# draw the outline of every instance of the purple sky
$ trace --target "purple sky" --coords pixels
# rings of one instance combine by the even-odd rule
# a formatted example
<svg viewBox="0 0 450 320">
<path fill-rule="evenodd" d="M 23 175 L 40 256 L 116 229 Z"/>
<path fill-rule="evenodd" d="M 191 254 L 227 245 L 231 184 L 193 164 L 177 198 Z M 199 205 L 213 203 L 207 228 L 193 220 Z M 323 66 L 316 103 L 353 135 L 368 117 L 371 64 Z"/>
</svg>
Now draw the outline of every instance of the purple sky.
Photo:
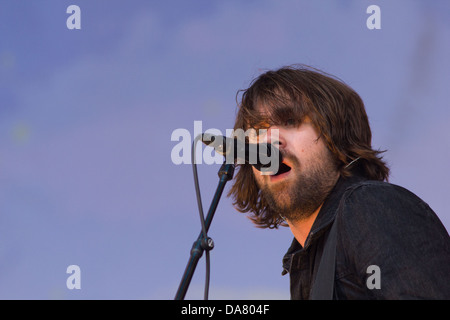
<svg viewBox="0 0 450 320">
<path fill-rule="evenodd" d="M 4 0 L 0 7 L 0 299 L 173 299 L 189 256 L 189 251 L 200 230 L 191 165 L 174 165 L 169 155 L 176 142 L 170 140 L 173 129 L 184 128 L 193 133 L 194 120 L 203 120 L 203 129 L 216 128 L 223 132 L 232 127 L 236 109 L 235 94 L 264 70 L 296 63 L 308 64 L 338 76 L 354 88 L 364 100 L 372 127 L 374 148 L 389 150 L 385 156 L 392 170 L 391 182 L 408 188 L 426 201 L 436 212 L 448 230 L 450 226 L 450 214 L 446 203 L 450 187 L 450 105 L 450 60 L 450 3 L 446 1 L 376 1 L 381 9 L 381 30 L 368 30 L 366 8 L 375 1 L 172 1 L 168 2 L 60 0 L 23 1 Z M 247 218 L 233 209 L 230 199 L 223 196 L 209 233 L 217 245 L 211 253 L 211 299 L 289 299 L 289 277 L 281 277 L 281 259 L 293 237 L 288 229 L 262 230 L 254 228 Z M 199 171 L 203 202 L 206 210 L 217 184 L 218 165 L 201 165 Z M 186 298 L 202 298 L 205 261 L 201 259 Z M 71 3 L 81 7 L 81 30 L 68 30 L 66 9 Z M 71 263 L 81 267 L 81 290 L 68 290 L 66 269 Z"/>
</svg>

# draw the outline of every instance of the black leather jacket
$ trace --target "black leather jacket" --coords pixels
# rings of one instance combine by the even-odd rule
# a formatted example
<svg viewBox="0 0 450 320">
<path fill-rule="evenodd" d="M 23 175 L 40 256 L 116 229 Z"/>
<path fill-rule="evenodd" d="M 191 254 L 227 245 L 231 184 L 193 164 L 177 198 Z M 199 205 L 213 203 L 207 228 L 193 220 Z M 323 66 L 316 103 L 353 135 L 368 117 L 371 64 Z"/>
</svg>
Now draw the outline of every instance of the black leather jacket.
<svg viewBox="0 0 450 320">
<path fill-rule="evenodd" d="M 314 280 L 323 250 L 325 236 L 328 232 L 333 221 L 337 218 L 337 237 L 334 299 L 450 299 L 450 238 L 444 226 L 429 206 L 414 194 L 404 188 L 384 182 L 367 180 L 358 175 L 347 179 L 340 178 L 325 202 L 314 223 L 303 247 L 294 239 L 283 260 L 283 274 L 290 273 L 290 283 L 291 299 L 309 299 L 311 287 Z M 375 273 L 373 265 L 378 269 L 378 278 L 374 278 Z"/>
</svg>

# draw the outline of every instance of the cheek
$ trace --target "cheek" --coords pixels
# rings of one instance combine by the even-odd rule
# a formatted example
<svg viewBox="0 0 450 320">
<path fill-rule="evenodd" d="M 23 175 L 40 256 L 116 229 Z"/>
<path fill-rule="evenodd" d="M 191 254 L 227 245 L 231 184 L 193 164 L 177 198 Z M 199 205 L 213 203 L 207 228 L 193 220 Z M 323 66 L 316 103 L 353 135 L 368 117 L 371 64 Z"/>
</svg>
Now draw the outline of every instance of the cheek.
<svg viewBox="0 0 450 320">
<path fill-rule="evenodd" d="M 260 180 L 260 176 L 262 176 L 258 173 L 261 173 L 253 167 L 252 166 L 252 171 L 254 176 L 256 180 Z"/>
<path fill-rule="evenodd" d="M 314 137 L 316 138 L 310 140 L 308 144 L 303 148 L 301 148 L 301 152 L 305 155 L 308 155 L 314 158 L 316 156 L 325 154 L 328 149 L 325 144 L 323 140 L 324 139 L 317 139 L 317 137 Z"/>
<path fill-rule="evenodd" d="M 291 151 L 294 158 L 291 159 L 294 165 L 294 171 L 299 169 L 302 170 L 307 170 L 313 165 L 317 165 L 323 158 L 327 154 L 326 151 L 328 150 L 325 146 L 318 142 L 313 142 L 309 141 L 309 142 L 303 145 L 298 147 Z"/>
<path fill-rule="evenodd" d="M 252 171 L 255 179 L 259 187 L 263 182 L 264 184 L 264 181 L 265 177 L 269 177 L 265 175 L 260 174 L 262 173 L 261 172 L 252 167 Z"/>
</svg>

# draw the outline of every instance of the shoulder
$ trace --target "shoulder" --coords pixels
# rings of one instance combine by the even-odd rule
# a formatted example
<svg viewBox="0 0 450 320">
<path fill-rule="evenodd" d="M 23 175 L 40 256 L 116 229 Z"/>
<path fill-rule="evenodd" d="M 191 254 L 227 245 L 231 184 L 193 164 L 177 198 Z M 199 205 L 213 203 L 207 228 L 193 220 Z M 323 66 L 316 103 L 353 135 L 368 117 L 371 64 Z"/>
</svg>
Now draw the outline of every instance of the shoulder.
<svg viewBox="0 0 450 320">
<path fill-rule="evenodd" d="M 382 201 L 387 199 L 401 201 L 411 201 L 415 203 L 422 202 L 424 201 L 407 189 L 398 185 L 397 185 L 382 181 L 367 180 L 363 180 L 356 183 L 347 188 L 346 193 L 346 200 L 354 201 L 363 199 L 365 200 L 378 201 Z"/>
<path fill-rule="evenodd" d="M 409 190 L 401 186 L 382 181 L 365 180 L 352 185 L 346 190 L 342 200 L 341 206 L 344 212 L 348 214 L 357 213 L 361 215 L 365 218 L 369 218 L 373 214 L 383 215 L 395 213 L 395 216 L 412 215 L 410 214 L 421 215 L 435 218 L 436 215 L 426 202 Z"/>
<path fill-rule="evenodd" d="M 367 181 L 361 181 L 347 188 L 340 205 L 338 213 L 339 225 L 342 233 L 353 238 L 360 238 L 361 242 L 365 238 L 387 244 L 400 243 L 406 241 L 415 242 L 418 238 L 429 237 L 429 239 L 440 240 L 448 243 L 448 233 L 436 214 L 422 199 L 412 192 L 405 188 L 391 183 L 371 180 Z M 421 237 L 413 236 L 421 234 Z"/>
<path fill-rule="evenodd" d="M 404 188 L 390 183 L 374 181 L 362 181 L 351 185 L 346 191 L 343 197 L 336 217 L 338 228 L 338 270 L 346 270 L 341 273 L 353 273 L 356 280 L 363 286 L 366 278 L 369 266 L 378 266 L 381 271 L 382 290 L 373 290 L 369 292 L 377 297 L 398 299 L 408 297 L 448 297 L 450 290 L 449 284 L 441 279 L 447 279 L 450 271 L 450 239 L 445 228 L 431 208 L 415 194 Z"/>
</svg>

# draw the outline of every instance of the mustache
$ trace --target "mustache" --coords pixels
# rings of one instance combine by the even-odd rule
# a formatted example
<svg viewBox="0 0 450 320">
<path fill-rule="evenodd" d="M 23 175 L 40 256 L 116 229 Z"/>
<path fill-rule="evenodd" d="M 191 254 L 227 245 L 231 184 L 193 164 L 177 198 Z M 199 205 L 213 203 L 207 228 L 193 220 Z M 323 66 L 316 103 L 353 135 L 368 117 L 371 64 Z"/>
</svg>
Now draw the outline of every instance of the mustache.
<svg viewBox="0 0 450 320">
<path fill-rule="evenodd" d="M 298 166 L 300 165 L 300 161 L 299 161 L 297 156 L 293 154 L 288 151 L 283 150 L 285 149 L 280 149 L 280 152 L 283 158 L 284 159 L 288 160 L 289 163 L 292 164 L 297 167 Z"/>
</svg>

